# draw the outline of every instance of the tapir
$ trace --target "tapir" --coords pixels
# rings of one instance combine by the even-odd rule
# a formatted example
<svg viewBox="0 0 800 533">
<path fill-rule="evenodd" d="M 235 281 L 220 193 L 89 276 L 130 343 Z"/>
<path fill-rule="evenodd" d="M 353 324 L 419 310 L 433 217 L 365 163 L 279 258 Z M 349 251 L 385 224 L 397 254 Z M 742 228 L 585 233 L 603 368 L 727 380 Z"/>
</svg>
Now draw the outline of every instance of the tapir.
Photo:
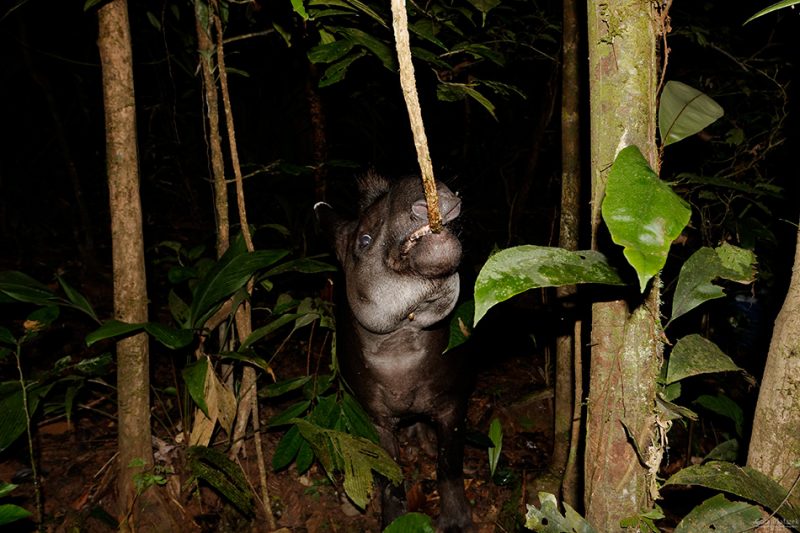
<svg viewBox="0 0 800 533">
<path fill-rule="evenodd" d="M 436 529 L 448 532 L 474 531 L 471 512 L 463 487 L 463 464 L 465 421 L 468 399 L 474 383 L 474 376 L 467 358 L 455 352 L 446 352 L 449 330 L 448 318 L 455 307 L 459 292 L 458 269 L 463 247 L 450 225 L 461 213 L 461 199 L 442 183 L 436 182 L 444 230 L 438 233 L 431 232 L 421 179 L 412 176 L 393 181 L 371 172 L 359 179 L 359 214 L 356 220 L 343 219 L 329 204 L 317 203 L 315 210 L 322 228 L 331 240 L 344 274 L 344 296 L 337 306 L 337 356 L 341 376 L 374 422 L 383 448 L 396 460 L 400 454 L 396 431 L 402 426 L 414 423 L 426 423 L 435 430 L 437 446 L 437 479 L 441 507 Z M 407 510 L 404 485 L 393 485 L 384 479 L 378 479 L 384 527 Z"/>
</svg>

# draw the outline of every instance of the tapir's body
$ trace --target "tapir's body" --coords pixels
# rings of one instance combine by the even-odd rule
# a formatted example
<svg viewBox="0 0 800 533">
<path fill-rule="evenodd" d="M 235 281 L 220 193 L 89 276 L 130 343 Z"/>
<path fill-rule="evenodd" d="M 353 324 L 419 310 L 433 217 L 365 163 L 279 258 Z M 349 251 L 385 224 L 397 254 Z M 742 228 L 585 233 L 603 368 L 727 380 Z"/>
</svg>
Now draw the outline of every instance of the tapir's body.
<svg viewBox="0 0 800 533">
<path fill-rule="evenodd" d="M 459 289 L 457 269 L 461 256 L 461 246 L 457 237 L 446 228 L 441 233 L 431 234 L 421 183 L 418 178 L 405 178 L 393 183 L 374 175 L 362 178 L 359 220 L 343 221 L 325 204 L 317 204 L 316 210 L 323 227 L 332 237 L 345 274 L 346 301 L 337 319 L 337 355 L 342 376 L 374 421 L 384 448 L 397 460 L 399 453 L 395 430 L 406 421 L 429 422 L 436 431 L 438 452 L 437 475 L 441 505 L 438 527 L 442 531 L 472 531 L 471 512 L 464 493 L 463 478 L 464 421 L 473 379 L 468 363 L 458 355 L 444 352 L 448 339 L 448 316 L 455 306 Z M 403 486 L 390 486 L 382 481 L 383 526 L 406 511 Z M 461 201 L 444 184 L 438 184 L 441 214 L 445 225 L 459 215 Z"/>
</svg>

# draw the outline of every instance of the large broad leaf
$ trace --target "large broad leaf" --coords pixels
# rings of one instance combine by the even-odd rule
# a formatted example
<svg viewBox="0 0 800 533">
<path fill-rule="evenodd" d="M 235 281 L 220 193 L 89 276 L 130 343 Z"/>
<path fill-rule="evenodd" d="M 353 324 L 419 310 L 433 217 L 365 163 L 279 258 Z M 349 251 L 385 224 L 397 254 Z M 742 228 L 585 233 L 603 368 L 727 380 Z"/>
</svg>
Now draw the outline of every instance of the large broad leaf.
<svg viewBox="0 0 800 533">
<path fill-rule="evenodd" d="M 681 269 L 673 299 L 670 322 L 706 301 L 724 296 L 724 292 L 721 287 L 711 282 L 719 278 L 745 284 L 750 283 L 754 280 L 755 272 L 755 255 L 751 251 L 739 248 L 726 243 L 715 249 L 704 247 L 699 249 L 685 262 Z"/>
<path fill-rule="evenodd" d="M 689 206 L 664 182 L 659 179 L 636 146 L 628 146 L 619 152 L 609 173 L 605 196 L 602 205 L 602 215 L 615 243 L 624 247 L 624 255 L 637 272 L 641 291 L 644 292 L 648 280 L 658 273 L 664 265 L 672 242 L 688 223 L 691 213 Z"/>
<path fill-rule="evenodd" d="M 721 494 L 717 494 L 696 507 L 680 521 L 673 533 L 691 533 L 721 531 L 747 531 L 754 530 L 761 520 L 761 513 L 758 507 L 742 502 L 732 502 L 728 500 Z"/>
<path fill-rule="evenodd" d="M 557 500 L 553 494 L 543 492 L 539 492 L 538 496 L 541 503 L 540 510 L 532 505 L 527 505 L 527 509 L 525 527 L 539 533 L 560 533 L 564 532 L 585 533 L 595 533 L 594 528 L 578 513 L 568 504 L 564 503 L 565 512 L 563 516 L 558 508 Z"/>
<path fill-rule="evenodd" d="M 699 132 L 724 115 L 724 109 L 711 98 L 693 87 L 677 81 L 668 81 L 663 90 L 660 101 L 658 118 L 660 135 L 664 146 L 677 142 Z"/>
<path fill-rule="evenodd" d="M 190 309 L 192 328 L 199 328 L 211 316 L 220 302 L 245 285 L 252 275 L 259 270 L 271 265 L 287 255 L 288 251 L 284 250 L 267 250 L 244 253 L 232 246 L 198 284 L 194 291 L 194 297 Z"/>
<path fill-rule="evenodd" d="M 372 471 L 379 473 L 395 484 L 402 481 L 402 470 L 380 446 L 366 439 L 334 430 L 326 429 L 302 419 L 293 419 L 303 437 L 312 447 L 316 456 L 331 478 L 337 465 L 341 465 L 344 478 L 343 486 L 347 495 L 357 507 L 364 509 L 368 501 L 373 479 Z"/>
<path fill-rule="evenodd" d="M 791 523 L 800 523 L 800 512 L 786 501 L 787 495 L 787 490 L 779 484 L 764 474 L 750 467 L 741 467 L 731 463 L 716 461 L 712 461 L 704 464 L 691 466 L 679 471 L 667 480 L 664 485 L 697 485 L 733 494 L 757 503 L 773 511 Z"/>
<path fill-rule="evenodd" d="M 714 343 L 698 334 L 692 334 L 680 339 L 675 345 L 670 354 L 666 378 L 666 384 L 674 383 L 688 377 L 706 373 L 711 373 L 742 370 Z"/>
<path fill-rule="evenodd" d="M 475 283 L 474 295 L 475 303 L 475 325 L 491 307 L 529 289 L 544 287 L 570 285 L 583 283 L 624 284 L 617 272 L 609 265 L 603 255 L 594 251 L 569 251 L 564 249 L 529 245 L 524 245 L 501 251 L 490 257 L 482 268 Z"/>
</svg>

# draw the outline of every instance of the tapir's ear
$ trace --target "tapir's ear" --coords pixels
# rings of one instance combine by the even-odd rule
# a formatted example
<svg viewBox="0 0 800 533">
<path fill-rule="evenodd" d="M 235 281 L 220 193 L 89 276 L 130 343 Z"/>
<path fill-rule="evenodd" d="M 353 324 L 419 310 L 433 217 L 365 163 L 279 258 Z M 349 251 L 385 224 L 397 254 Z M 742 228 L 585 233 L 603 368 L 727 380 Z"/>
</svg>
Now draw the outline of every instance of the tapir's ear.
<svg viewBox="0 0 800 533">
<path fill-rule="evenodd" d="M 326 239 L 335 250 L 336 254 L 340 261 L 343 260 L 346 247 L 347 237 L 347 227 L 350 222 L 343 218 L 328 204 L 324 202 L 319 202 L 314 205 L 314 210 L 322 232 Z"/>
<path fill-rule="evenodd" d="M 357 179 L 358 187 L 360 195 L 359 202 L 359 211 L 362 212 L 376 200 L 389 190 L 391 183 L 387 178 L 371 170 Z"/>
</svg>

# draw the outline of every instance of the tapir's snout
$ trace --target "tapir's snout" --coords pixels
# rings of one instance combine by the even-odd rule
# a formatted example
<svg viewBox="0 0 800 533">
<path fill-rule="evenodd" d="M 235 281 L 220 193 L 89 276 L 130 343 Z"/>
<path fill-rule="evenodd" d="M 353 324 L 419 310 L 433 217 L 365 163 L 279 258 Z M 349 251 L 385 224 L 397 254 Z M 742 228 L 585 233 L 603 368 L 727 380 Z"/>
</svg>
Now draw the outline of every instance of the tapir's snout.
<svg viewBox="0 0 800 533">
<path fill-rule="evenodd" d="M 446 224 L 454 220 L 460 215 L 461 209 L 461 199 L 444 186 L 440 186 L 439 195 L 439 208 L 443 223 Z M 412 204 L 412 212 L 416 218 L 427 223 L 428 221 L 428 208 L 426 200 L 423 198 L 416 201 Z"/>
</svg>

